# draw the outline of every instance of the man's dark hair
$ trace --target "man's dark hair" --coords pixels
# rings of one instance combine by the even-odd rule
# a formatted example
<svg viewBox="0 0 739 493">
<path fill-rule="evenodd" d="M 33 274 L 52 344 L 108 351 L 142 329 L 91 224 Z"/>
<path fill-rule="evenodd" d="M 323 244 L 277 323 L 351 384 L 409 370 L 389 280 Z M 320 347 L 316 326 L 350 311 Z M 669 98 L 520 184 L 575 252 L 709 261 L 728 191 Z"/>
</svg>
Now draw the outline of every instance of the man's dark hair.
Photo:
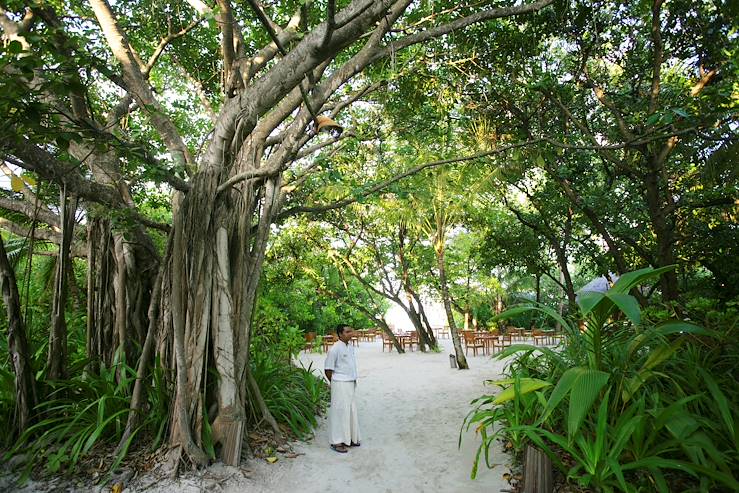
<svg viewBox="0 0 739 493">
<path fill-rule="evenodd" d="M 337 336 L 341 335 L 344 331 L 344 330 L 348 328 L 348 325 L 341 323 L 343 324 L 338 324 L 335 329 Z"/>
</svg>

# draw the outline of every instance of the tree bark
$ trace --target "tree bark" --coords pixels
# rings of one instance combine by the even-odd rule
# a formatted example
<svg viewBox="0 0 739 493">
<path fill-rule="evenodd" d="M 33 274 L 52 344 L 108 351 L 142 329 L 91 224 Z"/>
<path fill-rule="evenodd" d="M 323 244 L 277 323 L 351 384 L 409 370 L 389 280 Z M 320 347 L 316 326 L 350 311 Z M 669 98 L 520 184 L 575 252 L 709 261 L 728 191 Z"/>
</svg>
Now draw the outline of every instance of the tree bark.
<svg viewBox="0 0 739 493">
<path fill-rule="evenodd" d="M 70 248 L 74 229 L 76 205 L 77 200 L 68 196 L 66 187 L 62 187 L 60 194 L 61 228 L 61 240 L 57 260 L 51 318 L 47 364 L 47 379 L 56 380 L 66 377 L 67 349 L 67 330 L 65 313 L 67 301 L 67 273 L 70 261 Z"/>
<path fill-rule="evenodd" d="M 645 199 L 656 241 L 656 268 L 675 264 L 674 247 L 674 225 L 661 201 L 662 195 L 658 171 L 652 170 L 645 177 Z M 660 278 L 660 285 L 664 301 L 675 301 L 678 297 L 678 280 L 676 271 L 672 270 L 663 274 Z M 652 164 L 653 169 L 658 169 L 660 164 Z"/>
<path fill-rule="evenodd" d="M 452 339 L 457 359 L 458 369 L 470 369 L 462 348 L 458 330 L 454 319 L 447 283 L 445 267 L 445 253 L 444 244 L 436 247 L 437 262 L 439 273 L 440 288 L 445 311 L 450 329 Z"/>
<path fill-rule="evenodd" d="M 15 426 L 14 431 L 19 434 L 23 432 L 29 424 L 31 412 L 37 402 L 34 373 L 30 361 L 29 347 L 22 318 L 20 300 L 15 273 L 7 257 L 2 237 L 0 237 L 0 286 L 8 317 L 8 346 L 11 362 L 15 376 Z"/>
<path fill-rule="evenodd" d="M 423 308 L 419 298 L 412 287 L 410 280 L 410 271 L 407 259 L 405 253 L 405 244 L 407 229 L 406 224 L 400 223 L 398 230 L 398 257 L 401 270 L 401 280 L 408 305 L 407 312 L 419 336 L 419 349 L 425 353 L 427 346 L 435 350 L 436 346 L 436 342 L 432 333 L 427 333 L 423 323 L 421 315 Z M 414 302 L 418 303 L 419 309 L 415 308 Z"/>
<path fill-rule="evenodd" d="M 432 328 L 428 319 L 421 299 L 419 295 L 413 290 L 413 296 L 418 306 L 418 310 L 423 322 L 427 332 L 427 336 L 430 342 L 430 347 L 434 348 L 438 348 L 438 343 L 433 332 L 433 328 Z"/>
</svg>

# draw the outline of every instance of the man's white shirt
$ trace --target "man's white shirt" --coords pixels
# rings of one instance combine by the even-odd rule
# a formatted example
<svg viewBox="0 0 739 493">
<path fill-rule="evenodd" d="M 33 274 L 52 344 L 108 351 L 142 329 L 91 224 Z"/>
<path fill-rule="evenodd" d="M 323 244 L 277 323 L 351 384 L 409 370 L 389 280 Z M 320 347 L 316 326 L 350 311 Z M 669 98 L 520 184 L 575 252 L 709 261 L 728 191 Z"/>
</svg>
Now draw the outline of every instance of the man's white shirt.
<svg viewBox="0 0 739 493">
<path fill-rule="evenodd" d="M 355 348 L 341 341 L 337 341 L 329 350 L 326 358 L 325 365 L 325 370 L 333 370 L 332 381 L 357 381 L 357 372 Z"/>
</svg>

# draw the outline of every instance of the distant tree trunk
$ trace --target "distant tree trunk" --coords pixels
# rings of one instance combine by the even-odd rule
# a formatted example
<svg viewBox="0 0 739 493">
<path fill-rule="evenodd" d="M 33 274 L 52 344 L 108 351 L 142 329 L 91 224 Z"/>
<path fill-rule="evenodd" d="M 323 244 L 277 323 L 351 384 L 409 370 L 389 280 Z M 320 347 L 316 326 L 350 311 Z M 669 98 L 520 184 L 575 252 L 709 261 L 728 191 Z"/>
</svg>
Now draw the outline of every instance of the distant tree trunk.
<svg viewBox="0 0 739 493">
<path fill-rule="evenodd" d="M 541 301 L 541 274 L 537 273 L 535 276 L 536 302 L 538 303 L 542 302 Z"/>
<path fill-rule="evenodd" d="M 576 295 L 570 274 L 568 268 L 566 255 L 563 249 L 559 246 L 555 246 L 555 255 L 561 271 L 564 281 L 565 293 L 567 297 L 570 313 L 576 313 L 577 308 Z"/>
<path fill-rule="evenodd" d="M 436 255 L 437 253 L 437 262 L 439 273 L 439 277 L 442 299 L 447 317 L 448 322 L 457 359 L 458 369 L 470 369 L 462 348 L 457 327 L 454 319 L 447 283 L 445 267 L 445 255 L 443 243 L 439 248 L 439 242 L 437 242 Z"/>
<path fill-rule="evenodd" d="M 51 318 L 47 364 L 47 378 L 52 381 L 66 377 L 67 350 L 67 330 L 65 313 L 67 297 L 67 272 L 71 261 L 69 255 L 75 221 L 75 215 L 77 200 L 68 196 L 66 186 L 61 189 L 60 204 L 61 240 L 57 260 Z"/>
<path fill-rule="evenodd" d="M 571 186 L 569 180 L 562 178 L 553 168 L 547 167 L 548 173 L 559 185 L 572 204 L 579 208 L 590 221 L 594 228 L 601 236 L 607 245 L 609 253 L 613 259 L 619 276 L 628 270 L 627 265 L 619 246 L 604 224 L 598 216 L 594 209 L 585 204 L 581 197 L 575 191 Z"/>
<path fill-rule="evenodd" d="M 0 237 L 0 286 L 8 318 L 8 348 L 15 377 L 15 432 L 22 433 L 29 424 L 30 413 L 36 404 L 35 378 L 30 362 L 29 348 L 22 318 L 20 301 L 15 273 L 8 260 L 2 237 Z"/>
<path fill-rule="evenodd" d="M 429 340 L 430 347 L 437 348 L 438 344 L 429 321 L 426 314 L 424 307 L 419 295 L 414 291 L 413 296 L 418 306 L 418 310 L 427 332 L 427 336 Z"/>
<path fill-rule="evenodd" d="M 674 222 L 668 214 L 661 202 L 662 198 L 659 171 L 652 171 L 645 176 L 645 199 L 656 241 L 655 267 L 662 267 L 675 264 L 674 247 Z M 677 273 L 673 270 L 660 275 L 660 283 L 663 301 L 672 301 L 677 299 L 679 291 Z M 660 169 L 658 165 L 654 165 L 656 169 Z"/>
<path fill-rule="evenodd" d="M 405 244 L 407 229 L 406 223 L 401 222 L 398 229 L 398 251 L 399 263 L 401 267 L 401 280 L 408 305 L 407 312 L 419 336 L 419 349 L 425 352 L 427 346 L 431 348 L 436 348 L 436 343 L 432 331 L 427 332 L 423 324 L 421 314 L 423 308 L 410 282 L 410 271 L 405 253 Z M 418 303 L 419 309 L 415 308 L 414 302 Z"/>
<path fill-rule="evenodd" d="M 563 287 L 561 289 L 559 298 L 560 300 L 558 304 L 558 312 L 561 318 L 564 313 L 564 300 L 565 292 Z M 560 269 L 559 278 L 560 282 L 560 286 L 563 286 L 564 286 L 564 274 Z M 555 328 L 556 330 L 560 330 L 561 326 L 560 322 L 557 322 Z"/>
<path fill-rule="evenodd" d="M 398 353 L 401 354 L 405 352 L 397 339 L 387 323 L 384 319 L 380 318 L 374 318 L 375 322 L 378 323 L 383 331 L 388 337 L 392 342 Z"/>
<path fill-rule="evenodd" d="M 427 338 L 426 332 L 419 315 L 414 305 L 414 301 L 410 293 L 406 292 L 406 297 L 408 304 L 406 312 L 411 320 L 411 321 L 418 336 L 419 351 L 426 352 L 426 347 L 430 345 L 430 344 Z"/>
</svg>

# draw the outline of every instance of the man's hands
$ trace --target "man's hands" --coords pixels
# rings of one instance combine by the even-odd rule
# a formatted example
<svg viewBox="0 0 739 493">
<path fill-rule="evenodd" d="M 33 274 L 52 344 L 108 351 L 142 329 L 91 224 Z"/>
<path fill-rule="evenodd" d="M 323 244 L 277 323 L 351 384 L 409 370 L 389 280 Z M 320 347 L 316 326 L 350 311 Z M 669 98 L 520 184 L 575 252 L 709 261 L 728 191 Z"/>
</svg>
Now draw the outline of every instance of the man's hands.
<svg viewBox="0 0 739 493">
<path fill-rule="evenodd" d="M 327 369 L 325 370 L 325 374 L 329 382 L 331 382 L 332 378 L 333 370 Z"/>
</svg>

